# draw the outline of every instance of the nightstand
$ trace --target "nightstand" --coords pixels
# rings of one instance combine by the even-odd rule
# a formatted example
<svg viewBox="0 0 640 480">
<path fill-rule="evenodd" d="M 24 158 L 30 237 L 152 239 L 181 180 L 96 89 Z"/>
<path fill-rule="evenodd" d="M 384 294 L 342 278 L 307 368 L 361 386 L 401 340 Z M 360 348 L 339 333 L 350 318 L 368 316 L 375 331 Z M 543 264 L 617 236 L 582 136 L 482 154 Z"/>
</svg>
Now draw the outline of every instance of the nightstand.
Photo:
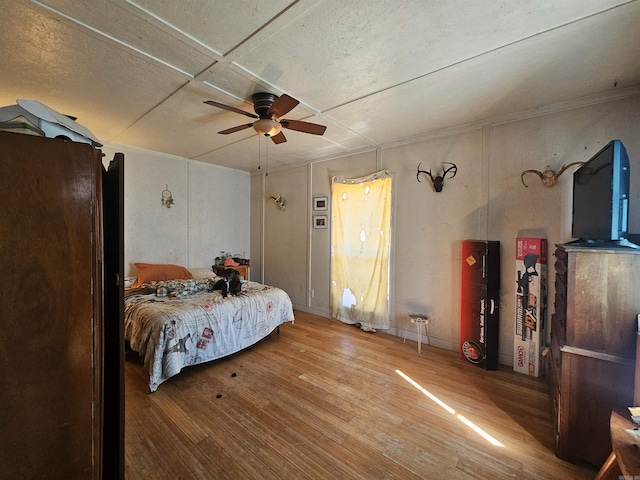
<svg viewBox="0 0 640 480">
<path fill-rule="evenodd" d="M 236 270 L 241 278 L 241 280 L 248 281 L 249 279 L 249 271 L 250 265 L 242 265 L 226 267 L 223 265 L 213 265 L 212 268 L 213 272 L 217 275 L 222 275 L 222 272 L 227 268 Z"/>
</svg>

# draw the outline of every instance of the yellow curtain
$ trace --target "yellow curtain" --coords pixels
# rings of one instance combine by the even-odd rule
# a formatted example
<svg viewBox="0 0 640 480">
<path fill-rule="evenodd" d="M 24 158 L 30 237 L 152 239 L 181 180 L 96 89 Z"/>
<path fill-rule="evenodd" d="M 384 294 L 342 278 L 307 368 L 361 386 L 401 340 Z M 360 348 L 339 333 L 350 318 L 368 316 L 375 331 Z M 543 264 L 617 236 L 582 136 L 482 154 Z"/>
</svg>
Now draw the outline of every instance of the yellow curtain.
<svg viewBox="0 0 640 480">
<path fill-rule="evenodd" d="M 332 179 L 331 292 L 331 316 L 349 324 L 359 323 L 361 328 L 368 331 L 389 328 L 389 263 L 391 212 L 392 178 L 386 170 L 356 179 Z"/>
</svg>

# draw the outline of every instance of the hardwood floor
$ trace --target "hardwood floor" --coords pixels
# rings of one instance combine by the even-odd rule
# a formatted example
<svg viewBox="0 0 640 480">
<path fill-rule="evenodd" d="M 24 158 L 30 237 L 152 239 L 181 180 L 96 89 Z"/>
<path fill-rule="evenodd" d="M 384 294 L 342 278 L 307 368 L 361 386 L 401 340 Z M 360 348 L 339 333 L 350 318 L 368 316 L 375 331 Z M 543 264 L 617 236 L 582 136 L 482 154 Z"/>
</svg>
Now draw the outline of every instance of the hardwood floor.
<svg viewBox="0 0 640 480">
<path fill-rule="evenodd" d="M 570 465 L 554 456 L 551 414 L 546 381 L 517 374 L 505 366 L 489 373 L 459 359 L 457 353 L 422 345 L 422 354 L 417 354 L 416 343 L 380 333 L 367 333 L 340 322 L 296 311 L 296 323 L 281 326 L 280 335 L 273 334 L 247 350 L 215 362 L 185 369 L 150 395 L 143 365 L 129 358 L 126 365 L 125 465 L 127 479 L 333 479 L 593 479 L 597 472 L 594 467 Z M 460 414 L 503 445 L 495 446 L 458 418 Z M 398 370 L 418 384 L 420 390 L 399 374 Z"/>
</svg>

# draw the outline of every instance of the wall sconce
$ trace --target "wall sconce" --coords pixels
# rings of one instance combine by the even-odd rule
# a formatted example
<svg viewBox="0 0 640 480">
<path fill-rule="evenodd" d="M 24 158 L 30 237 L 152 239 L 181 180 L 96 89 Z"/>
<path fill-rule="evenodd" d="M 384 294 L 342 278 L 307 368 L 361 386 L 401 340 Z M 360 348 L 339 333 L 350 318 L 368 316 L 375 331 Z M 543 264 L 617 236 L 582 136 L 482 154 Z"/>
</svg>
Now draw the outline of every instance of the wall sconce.
<svg viewBox="0 0 640 480">
<path fill-rule="evenodd" d="M 521 173 L 521 180 L 524 186 L 527 187 L 529 186 L 524 183 L 524 176 L 529 173 L 534 173 L 538 175 L 542 182 L 545 186 L 550 187 L 554 186 L 560 176 L 565 170 L 574 165 L 581 165 L 586 162 L 579 161 L 564 165 L 562 167 L 557 173 L 548 166 L 544 172 L 533 170 L 526 170 Z"/>
<path fill-rule="evenodd" d="M 171 207 L 174 203 L 171 191 L 168 189 L 168 185 L 166 185 L 165 190 L 162 191 L 161 198 L 161 202 L 162 206 L 166 206 L 167 208 L 171 208 Z"/>
<path fill-rule="evenodd" d="M 283 199 L 282 195 L 278 194 L 277 196 L 265 196 L 266 200 L 272 200 L 277 205 L 280 210 L 284 211 L 286 207 L 286 203 L 284 197 Z"/>
<path fill-rule="evenodd" d="M 452 167 L 444 168 L 443 166 L 443 173 L 434 177 L 431 173 L 431 170 L 428 171 L 420 170 L 421 161 L 417 168 L 416 177 L 419 183 L 420 181 L 419 175 L 422 174 L 428 175 L 431 181 L 436 192 L 441 192 L 443 188 L 444 182 L 445 179 L 450 172 L 454 172 L 447 178 L 453 178 L 457 173 L 457 167 L 455 164 L 448 162 L 443 162 L 443 165 L 448 164 Z"/>
</svg>

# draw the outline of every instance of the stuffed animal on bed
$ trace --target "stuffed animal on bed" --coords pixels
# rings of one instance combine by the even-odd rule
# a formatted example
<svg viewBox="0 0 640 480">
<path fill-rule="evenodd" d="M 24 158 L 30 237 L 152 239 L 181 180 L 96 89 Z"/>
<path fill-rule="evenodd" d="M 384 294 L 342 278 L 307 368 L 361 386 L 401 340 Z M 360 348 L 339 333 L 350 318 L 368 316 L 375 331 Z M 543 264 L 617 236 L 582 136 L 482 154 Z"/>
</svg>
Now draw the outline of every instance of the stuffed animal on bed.
<svg viewBox="0 0 640 480">
<path fill-rule="evenodd" d="M 228 294 L 236 296 L 241 293 L 241 284 L 238 271 L 234 269 L 227 268 L 221 273 L 222 278 L 213 283 L 209 290 L 221 290 L 223 298 L 226 298 Z"/>
</svg>

